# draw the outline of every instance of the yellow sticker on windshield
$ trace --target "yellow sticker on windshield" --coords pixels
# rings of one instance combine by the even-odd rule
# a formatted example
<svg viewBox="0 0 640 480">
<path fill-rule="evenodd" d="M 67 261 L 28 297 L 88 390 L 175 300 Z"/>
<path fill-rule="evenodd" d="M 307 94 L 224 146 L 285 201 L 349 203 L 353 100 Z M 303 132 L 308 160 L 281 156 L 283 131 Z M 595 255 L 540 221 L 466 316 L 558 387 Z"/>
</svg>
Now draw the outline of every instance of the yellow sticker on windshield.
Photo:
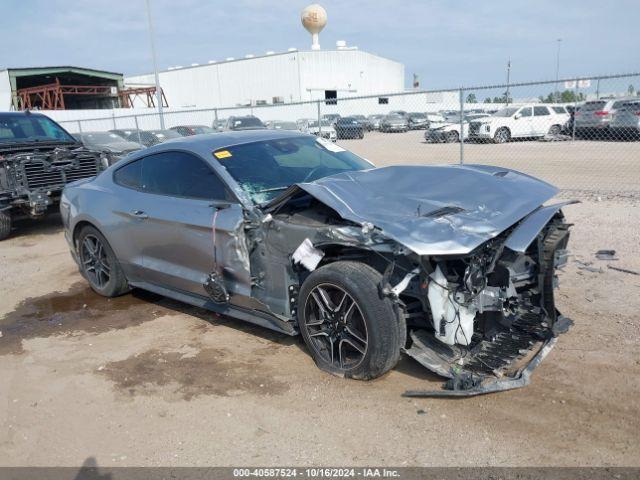
<svg viewBox="0 0 640 480">
<path fill-rule="evenodd" d="M 214 152 L 215 157 L 219 159 L 227 158 L 232 156 L 232 154 L 227 150 L 224 150 L 220 151 Z"/>
</svg>

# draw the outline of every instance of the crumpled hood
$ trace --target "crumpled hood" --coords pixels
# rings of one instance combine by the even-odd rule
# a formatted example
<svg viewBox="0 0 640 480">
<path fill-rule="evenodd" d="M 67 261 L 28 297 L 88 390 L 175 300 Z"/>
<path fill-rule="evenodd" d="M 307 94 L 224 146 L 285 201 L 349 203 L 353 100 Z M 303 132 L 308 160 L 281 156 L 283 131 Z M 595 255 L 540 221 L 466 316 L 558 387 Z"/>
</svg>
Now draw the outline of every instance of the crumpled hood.
<svg viewBox="0 0 640 480">
<path fill-rule="evenodd" d="M 368 222 L 380 229 L 382 233 L 420 255 L 466 254 L 519 221 L 557 193 L 558 189 L 547 183 L 515 171 L 498 167 L 478 165 L 451 166 L 394 166 L 344 173 L 326 177 L 310 183 L 299 183 L 296 187 L 304 190 L 334 210 L 343 218 L 361 224 Z M 283 195 L 296 193 L 295 187 Z"/>
</svg>

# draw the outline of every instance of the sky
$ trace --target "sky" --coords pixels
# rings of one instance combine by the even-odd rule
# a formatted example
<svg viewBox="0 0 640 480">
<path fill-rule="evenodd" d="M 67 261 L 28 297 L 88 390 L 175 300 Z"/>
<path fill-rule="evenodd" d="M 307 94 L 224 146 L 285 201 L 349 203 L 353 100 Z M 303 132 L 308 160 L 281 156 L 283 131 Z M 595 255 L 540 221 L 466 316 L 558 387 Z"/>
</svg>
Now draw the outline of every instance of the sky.
<svg viewBox="0 0 640 480">
<path fill-rule="evenodd" d="M 328 13 L 328 24 L 319 37 L 323 48 L 334 48 L 336 40 L 346 40 L 347 44 L 404 63 L 408 87 L 414 73 L 418 75 L 421 88 L 430 89 L 502 83 L 506 80 L 506 63 L 511 58 L 511 82 L 555 79 L 558 38 L 562 39 L 560 53 L 560 77 L 580 76 L 640 71 L 640 11 L 637 0 L 486 0 L 482 1 L 420 0 L 320 0 Z M 74 65 L 131 74 L 149 73 L 152 69 L 145 0 L 0 0 L 0 68 L 61 65 Z M 250 53 L 258 55 L 268 50 L 283 51 L 290 47 L 308 49 L 312 40 L 300 23 L 300 12 L 310 1 L 286 0 L 151 0 L 157 47 L 159 68 L 240 57 Z"/>
</svg>

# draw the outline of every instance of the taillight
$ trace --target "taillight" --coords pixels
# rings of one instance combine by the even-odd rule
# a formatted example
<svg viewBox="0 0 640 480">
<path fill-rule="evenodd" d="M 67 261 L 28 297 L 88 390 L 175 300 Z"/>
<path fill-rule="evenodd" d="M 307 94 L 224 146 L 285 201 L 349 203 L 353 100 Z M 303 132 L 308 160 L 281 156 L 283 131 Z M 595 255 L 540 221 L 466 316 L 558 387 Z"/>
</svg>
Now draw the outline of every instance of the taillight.
<svg viewBox="0 0 640 480">
<path fill-rule="evenodd" d="M 609 112 L 607 111 L 596 111 L 594 114 L 597 116 L 605 116 L 609 115 Z"/>
<path fill-rule="evenodd" d="M 635 114 L 636 116 L 640 116 L 640 111 L 636 111 Z"/>
<path fill-rule="evenodd" d="M 574 115 L 574 117 L 578 117 L 582 115 L 581 114 L 580 112 L 575 112 Z"/>
</svg>

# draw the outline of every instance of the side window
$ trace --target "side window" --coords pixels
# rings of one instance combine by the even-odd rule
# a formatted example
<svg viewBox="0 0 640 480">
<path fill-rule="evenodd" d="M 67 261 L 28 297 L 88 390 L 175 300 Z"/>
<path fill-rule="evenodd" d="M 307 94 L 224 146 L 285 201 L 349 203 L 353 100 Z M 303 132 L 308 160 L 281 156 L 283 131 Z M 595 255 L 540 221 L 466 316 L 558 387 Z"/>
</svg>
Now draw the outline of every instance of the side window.
<svg viewBox="0 0 640 480">
<path fill-rule="evenodd" d="M 552 107 L 555 113 L 559 114 L 563 114 L 567 113 L 567 112 L 564 107 Z"/>
<path fill-rule="evenodd" d="M 534 109 L 534 116 L 543 116 L 550 115 L 548 108 L 544 106 L 535 106 Z"/>
<path fill-rule="evenodd" d="M 142 172 L 143 183 L 147 192 L 168 196 L 192 198 L 206 200 L 232 200 L 231 196 L 223 183 L 211 168 L 201 159 L 187 152 L 169 151 L 145 157 Z"/>
<path fill-rule="evenodd" d="M 520 111 L 521 117 L 530 117 L 532 116 L 531 107 L 523 107 Z"/>
<path fill-rule="evenodd" d="M 143 187 L 141 182 L 142 160 L 137 160 L 126 165 L 118 169 L 114 172 L 114 182 L 125 187 L 136 189 L 142 189 Z"/>
</svg>

